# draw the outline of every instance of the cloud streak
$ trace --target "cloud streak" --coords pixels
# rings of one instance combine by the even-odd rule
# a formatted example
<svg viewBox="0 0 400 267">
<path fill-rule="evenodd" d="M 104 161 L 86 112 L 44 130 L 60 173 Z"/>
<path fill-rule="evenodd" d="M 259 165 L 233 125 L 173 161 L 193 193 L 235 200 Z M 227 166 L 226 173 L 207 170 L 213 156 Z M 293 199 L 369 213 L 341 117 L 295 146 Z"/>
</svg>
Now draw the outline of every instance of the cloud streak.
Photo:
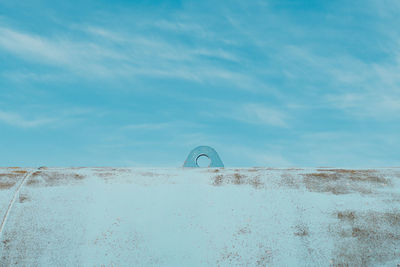
<svg viewBox="0 0 400 267">
<path fill-rule="evenodd" d="M 225 63 L 236 65 L 241 64 L 241 58 L 223 48 L 206 45 L 189 46 L 180 42 L 174 43 L 164 37 L 164 33 L 157 36 L 149 37 L 139 33 L 131 32 L 114 32 L 108 29 L 92 26 L 82 26 L 83 37 L 77 38 L 68 38 L 60 36 L 49 37 L 23 32 L 7 27 L 1 26 L 0 31 L 0 49 L 27 61 L 52 66 L 68 72 L 75 76 L 90 79 L 133 79 L 137 77 L 152 77 L 180 79 L 198 83 L 228 83 L 233 88 L 256 90 L 265 86 L 256 77 L 242 71 L 226 67 Z M 210 65 L 210 59 L 215 63 Z"/>
<path fill-rule="evenodd" d="M 29 119 L 24 117 L 17 113 L 11 112 L 1 111 L 0 109 L 0 122 L 2 122 L 9 125 L 24 128 L 34 128 L 54 123 L 57 120 L 50 118 L 41 118 Z"/>
<path fill-rule="evenodd" d="M 235 119 L 242 122 L 255 124 L 262 125 L 274 126 L 279 127 L 288 127 L 288 117 L 285 113 L 278 109 L 265 105 L 254 103 L 249 103 L 241 106 L 241 108 L 235 112 L 233 112 L 231 118 Z"/>
</svg>

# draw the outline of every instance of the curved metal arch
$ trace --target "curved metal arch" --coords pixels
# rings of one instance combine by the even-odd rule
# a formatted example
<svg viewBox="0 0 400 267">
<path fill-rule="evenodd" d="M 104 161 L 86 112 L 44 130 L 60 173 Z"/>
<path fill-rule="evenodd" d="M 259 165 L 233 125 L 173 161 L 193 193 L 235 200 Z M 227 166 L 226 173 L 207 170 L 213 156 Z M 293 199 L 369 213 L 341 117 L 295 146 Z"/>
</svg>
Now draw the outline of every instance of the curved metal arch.
<svg viewBox="0 0 400 267">
<path fill-rule="evenodd" d="M 197 163 L 197 159 L 202 156 L 207 156 L 210 160 L 210 165 L 207 167 L 224 167 L 224 165 L 221 160 L 217 152 L 212 148 L 208 146 L 198 146 L 191 151 L 188 156 L 184 163 L 183 167 L 199 167 Z"/>
</svg>

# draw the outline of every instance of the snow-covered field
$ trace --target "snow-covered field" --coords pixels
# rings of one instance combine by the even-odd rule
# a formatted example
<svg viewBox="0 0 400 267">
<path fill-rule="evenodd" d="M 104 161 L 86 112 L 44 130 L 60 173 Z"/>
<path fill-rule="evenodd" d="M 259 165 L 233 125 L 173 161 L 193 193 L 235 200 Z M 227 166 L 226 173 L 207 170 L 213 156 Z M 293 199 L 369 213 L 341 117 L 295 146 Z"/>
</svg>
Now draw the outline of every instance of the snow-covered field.
<svg viewBox="0 0 400 267">
<path fill-rule="evenodd" d="M 323 168 L 315 169 L 229 168 L 221 169 L 193 168 L 156 169 L 146 168 L 100 168 L 0 168 L 0 215 L 2 220 L 0 232 L 0 265 L 43 266 L 315 266 L 347 265 L 352 266 L 395 266 L 400 263 L 400 168 L 361 170 Z"/>
</svg>

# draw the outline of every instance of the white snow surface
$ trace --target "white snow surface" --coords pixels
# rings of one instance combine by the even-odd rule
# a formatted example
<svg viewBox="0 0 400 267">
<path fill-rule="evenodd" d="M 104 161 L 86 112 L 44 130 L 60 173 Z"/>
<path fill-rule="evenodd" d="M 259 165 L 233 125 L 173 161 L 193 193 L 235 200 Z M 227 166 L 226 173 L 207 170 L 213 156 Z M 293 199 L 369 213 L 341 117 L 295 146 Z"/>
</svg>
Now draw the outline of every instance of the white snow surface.
<svg viewBox="0 0 400 267">
<path fill-rule="evenodd" d="M 0 238 L 0 266 L 341 266 L 395 266 L 400 263 L 400 168 L 370 169 L 357 170 L 324 168 L 302 169 L 244 168 L 175 168 L 167 169 L 145 168 L 98 168 L 0 168 L 0 214 L 4 225 Z"/>
</svg>

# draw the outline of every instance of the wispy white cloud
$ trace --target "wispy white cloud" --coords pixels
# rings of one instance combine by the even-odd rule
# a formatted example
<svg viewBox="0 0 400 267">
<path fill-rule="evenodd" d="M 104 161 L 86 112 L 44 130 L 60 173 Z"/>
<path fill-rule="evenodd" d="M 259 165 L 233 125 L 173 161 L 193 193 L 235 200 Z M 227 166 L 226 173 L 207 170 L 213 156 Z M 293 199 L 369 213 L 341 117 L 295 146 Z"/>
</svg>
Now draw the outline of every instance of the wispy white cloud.
<svg viewBox="0 0 400 267">
<path fill-rule="evenodd" d="M 400 118 L 400 75 L 400 56 L 395 54 L 399 51 L 393 51 L 392 55 L 394 60 L 392 62 L 374 63 L 360 63 L 358 68 L 353 68 L 343 65 L 341 72 L 332 72 L 336 80 L 343 81 L 343 77 L 345 77 L 342 90 L 332 90 L 324 95 L 325 101 L 333 107 L 343 111 L 356 118 L 371 118 L 379 120 L 391 120 Z"/>
<path fill-rule="evenodd" d="M 48 114 L 52 114 L 52 116 L 42 115 L 44 106 L 40 106 L 41 112 L 34 112 L 30 111 L 29 113 L 34 115 L 24 115 L 28 113 L 25 109 L 25 112 L 16 112 L 12 111 L 0 110 L 0 122 L 11 126 L 23 128 L 35 128 L 39 127 L 54 128 L 66 127 L 88 119 L 88 117 L 98 116 L 102 116 L 103 112 L 98 110 L 94 110 L 89 108 L 72 107 L 64 108 L 59 108 L 53 111 L 52 108 L 46 108 Z"/>
<path fill-rule="evenodd" d="M 226 106 L 227 110 L 221 113 L 222 116 L 245 123 L 271 126 L 278 127 L 288 127 L 289 125 L 288 123 L 289 117 L 286 113 L 279 109 L 274 107 L 271 107 L 265 104 L 253 103 L 248 103 L 237 105 L 233 104 L 234 108 Z"/>
<path fill-rule="evenodd" d="M 2 122 L 6 124 L 23 128 L 33 128 L 50 124 L 55 122 L 57 120 L 56 119 L 44 117 L 38 118 L 28 118 L 24 117 L 17 113 L 11 112 L 1 111 L 0 109 L 0 122 Z"/>
<path fill-rule="evenodd" d="M 255 104 L 254 103 L 250 104 L 244 104 L 241 113 L 243 117 L 238 118 L 247 122 L 259 124 L 263 124 L 275 126 L 286 127 L 288 126 L 287 122 L 288 118 L 286 114 L 280 110 L 275 108 L 269 107 L 266 105 Z"/>
<path fill-rule="evenodd" d="M 156 130 L 165 129 L 172 126 L 171 123 L 139 123 L 137 124 L 130 124 L 122 127 L 122 129 L 127 130 Z"/>
<path fill-rule="evenodd" d="M 264 86 L 255 76 L 242 72 L 233 70 L 217 63 L 210 65 L 209 60 L 214 59 L 228 61 L 238 64 L 241 60 L 239 56 L 220 47 L 216 48 L 208 46 L 190 46 L 168 40 L 161 36 L 155 37 L 149 37 L 138 33 L 116 32 L 101 27 L 89 26 L 83 27 L 85 35 L 81 37 L 69 38 L 61 36 L 43 36 L 26 32 L 22 32 L 5 26 L 0 28 L 0 48 L 28 61 L 49 65 L 72 72 L 75 76 L 93 79 L 115 78 L 158 77 L 183 79 L 201 83 L 228 83 L 234 88 L 256 90 Z M 16 76 L 9 72 L 11 78 Z M 38 74 L 31 77 L 37 78 Z"/>
</svg>

